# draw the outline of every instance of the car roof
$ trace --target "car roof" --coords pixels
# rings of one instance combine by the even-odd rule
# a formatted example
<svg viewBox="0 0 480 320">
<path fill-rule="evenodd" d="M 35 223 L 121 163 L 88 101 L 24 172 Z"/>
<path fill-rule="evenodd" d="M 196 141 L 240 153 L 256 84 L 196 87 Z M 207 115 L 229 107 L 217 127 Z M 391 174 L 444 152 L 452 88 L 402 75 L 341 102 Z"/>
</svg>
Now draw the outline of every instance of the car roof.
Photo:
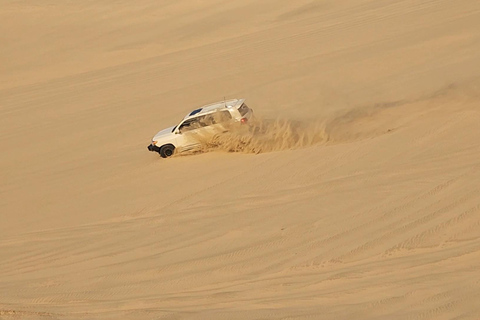
<svg viewBox="0 0 480 320">
<path fill-rule="evenodd" d="M 239 107 L 245 100 L 246 99 L 233 99 L 229 100 L 221 101 L 218 102 L 202 106 L 201 108 L 196 109 L 192 111 L 184 117 L 184 119 L 191 118 L 189 117 L 197 116 L 219 110 L 224 109 L 235 107 Z"/>
</svg>

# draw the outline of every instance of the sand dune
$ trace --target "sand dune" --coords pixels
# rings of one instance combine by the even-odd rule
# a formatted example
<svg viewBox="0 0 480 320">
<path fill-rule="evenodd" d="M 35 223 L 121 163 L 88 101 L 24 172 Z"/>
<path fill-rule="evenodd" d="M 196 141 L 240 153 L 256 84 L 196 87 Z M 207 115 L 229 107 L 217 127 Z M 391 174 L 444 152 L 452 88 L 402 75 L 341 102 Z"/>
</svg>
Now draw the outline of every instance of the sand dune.
<svg viewBox="0 0 480 320">
<path fill-rule="evenodd" d="M 480 319 L 480 63 L 480 3 L 475 0 L 448 0 L 239 1 L 207 0 L 198 2 L 141 0 L 134 3 L 111 1 L 44 2 L 7 0 L 0 9 L 0 233 L 0 319 Z M 177 122 L 195 107 L 225 98 L 245 97 L 258 117 L 257 134 L 238 131 L 206 145 L 205 153 L 163 159 L 145 150 L 155 132 Z"/>
</svg>

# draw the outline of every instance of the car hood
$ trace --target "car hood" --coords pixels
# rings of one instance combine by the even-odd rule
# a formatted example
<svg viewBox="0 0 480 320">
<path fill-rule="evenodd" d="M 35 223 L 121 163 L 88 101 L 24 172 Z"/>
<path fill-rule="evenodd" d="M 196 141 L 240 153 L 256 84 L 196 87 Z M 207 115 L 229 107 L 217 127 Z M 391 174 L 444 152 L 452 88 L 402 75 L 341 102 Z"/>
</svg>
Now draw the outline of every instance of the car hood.
<svg viewBox="0 0 480 320">
<path fill-rule="evenodd" d="M 175 128 L 175 126 L 171 126 L 156 133 L 153 139 L 153 140 L 157 140 L 157 138 L 161 138 L 172 134 L 173 128 Z"/>
</svg>

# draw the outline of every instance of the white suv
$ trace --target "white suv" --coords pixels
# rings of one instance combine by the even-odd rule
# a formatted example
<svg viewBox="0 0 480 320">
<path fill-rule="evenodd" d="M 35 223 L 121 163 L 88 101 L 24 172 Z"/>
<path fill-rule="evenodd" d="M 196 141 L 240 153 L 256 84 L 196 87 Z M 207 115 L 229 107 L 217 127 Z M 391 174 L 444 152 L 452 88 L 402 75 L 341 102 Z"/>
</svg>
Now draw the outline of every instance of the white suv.
<svg viewBox="0 0 480 320">
<path fill-rule="evenodd" d="M 160 131 L 153 137 L 152 142 L 148 147 L 148 151 L 157 152 L 164 158 L 170 157 L 176 152 L 188 151 L 199 147 L 201 143 L 197 138 L 204 134 L 225 132 L 227 130 L 225 124 L 237 122 L 242 124 L 247 122 L 253 115 L 253 111 L 244 103 L 245 99 L 234 99 L 210 104 L 194 110 L 187 115 L 178 125 L 170 127 Z"/>
</svg>

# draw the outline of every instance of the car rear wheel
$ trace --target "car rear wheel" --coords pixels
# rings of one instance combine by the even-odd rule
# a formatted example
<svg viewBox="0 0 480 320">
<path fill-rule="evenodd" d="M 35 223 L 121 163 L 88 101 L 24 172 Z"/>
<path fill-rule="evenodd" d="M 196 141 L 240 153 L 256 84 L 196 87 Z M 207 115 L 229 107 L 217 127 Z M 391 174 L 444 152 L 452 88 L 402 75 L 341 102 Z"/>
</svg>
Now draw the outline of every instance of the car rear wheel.
<svg viewBox="0 0 480 320">
<path fill-rule="evenodd" d="M 174 153 L 175 147 L 173 145 L 169 144 L 167 145 L 165 145 L 160 148 L 160 152 L 159 152 L 162 158 L 164 158 L 171 157 Z"/>
</svg>

